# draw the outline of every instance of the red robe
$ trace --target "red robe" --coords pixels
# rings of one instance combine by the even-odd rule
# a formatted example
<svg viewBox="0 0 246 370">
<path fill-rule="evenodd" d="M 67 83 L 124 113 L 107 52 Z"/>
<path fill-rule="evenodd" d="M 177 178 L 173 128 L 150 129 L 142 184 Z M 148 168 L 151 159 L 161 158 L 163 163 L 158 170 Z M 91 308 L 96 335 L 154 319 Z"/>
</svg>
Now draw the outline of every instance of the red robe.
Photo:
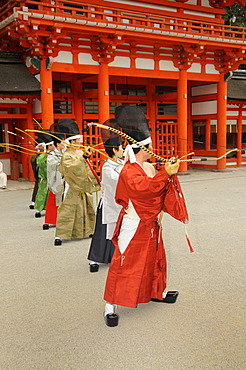
<svg viewBox="0 0 246 370">
<path fill-rule="evenodd" d="M 117 203 L 123 206 L 123 208 L 118 219 L 114 235 L 112 240 L 116 248 L 110 266 L 106 283 L 104 298 L 108 303 L 131 307 L 136 307 L 138 303 L 142 303 L 149 302 L 151 298 L 162 299 L 162 293 L 166 286 L 166 260 L 163 242 L 160 228 L 157 222 L 157 218 L 162 209 L 168 212 L 167 207 L 164 207 L 165 194 L 168 189 L 169 199 L 173 197 L 176 198 L 174 186 L 168 186 L 171 179 L 166 172 L 164 167 L 152 178 L 148 177 L 145 172 L 139 164 L 127 162 L 120 174 L 115 197 Z M 122 256 L 118 244 L 118 237 L 120 230 L 123 217 L 126 213 L 124 210 L 128 207 L 129 199 L 130 199 L 140 219 L 138 227 L 135 234 L 131 240 Z"/>
<path fill-rule="evenodd" d="M 56 221 L 57 217 L 58 206 L 56 206 L 56 195 L 51 191 L 49 191 L 48 197 L 46 205 L 45 222 L 45 224 L 56 225 Z"/>
</svg>

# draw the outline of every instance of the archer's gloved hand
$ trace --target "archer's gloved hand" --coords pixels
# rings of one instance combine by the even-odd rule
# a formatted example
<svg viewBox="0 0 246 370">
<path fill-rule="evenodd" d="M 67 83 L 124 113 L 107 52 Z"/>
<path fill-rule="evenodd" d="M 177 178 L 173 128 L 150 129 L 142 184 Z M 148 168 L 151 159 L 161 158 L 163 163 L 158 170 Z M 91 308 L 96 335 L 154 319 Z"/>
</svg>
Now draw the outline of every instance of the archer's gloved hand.
<svg viewBox="0 0 246 370">
<path fill-rule="evenodd" d="M 177 173 L 179 168 L 180 162 L 180 160 L 175 158 L 176 157 L 174 157 L 170 158 L 165 164 L 165 167 L 166 171 L 168 174 L 170 176 Z"/>
<path fill-rule="evenodd" d="M 86 159 L 88 159 L 92 153 L 90 149 L 90 147 L 86 147 L 84 151 L 83 152 L 83 157 Z"/>
</svg>

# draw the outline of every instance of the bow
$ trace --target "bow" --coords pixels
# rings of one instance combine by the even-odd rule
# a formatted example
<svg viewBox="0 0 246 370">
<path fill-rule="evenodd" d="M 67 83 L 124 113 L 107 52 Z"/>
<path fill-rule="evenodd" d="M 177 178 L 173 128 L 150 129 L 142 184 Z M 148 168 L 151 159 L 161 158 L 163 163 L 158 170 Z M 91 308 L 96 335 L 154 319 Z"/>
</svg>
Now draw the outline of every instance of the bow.
<svg viewBox="0 0 246 370">
<path fill-rule="evenodd" d="M 3 130 L 3 132 L 6 132 L 10 134 L 20 138 L 28 143 L 33 146 L 35 145 L 28 140 L 22 136 L 15 133 L 11 131 L 7 130 Z"/>
<path fill-rule="evenodd" d="M 37 152 L 36 150 L 32 150 L 27 148 L 22 148 L 20 145 L 7 143 L 0 143 L 0 147 L 12 149 L 13 150 L 19 152 L 23 154 L 32 155 Z"/>
<path fill-rule="evenodd" d="M 202 161 L 215 161 L 215 160 L 217 161 L 225 157 L 231 153 L 233 152 L 237 152 L 241 151 L 237 148 L 233 148 L 235 149 L 232 149 L 225 153 L 219 157 L 211 158 L 197 158 L 182 160 L 179 162 L 185 162 Z"/>
<path fill-rule="evenodd" d="M 155 158 L 165 163 L 171 160 L 167 159 L 160 156 L 154 153 L 144 146 L 138 143 L 135 139 L 119 130 L 112 127 L 97 123 L 87 123 L 88 127 L 97 127 L 111 131 L 123 137 L 129 141 L 137 145 L 138 147 L 146 152 Z M 185 159 L 181 159 L 185 157 L 190 155 L 194 155 L 194 152 L 188 154 L 181 157 L 180 160 L 180 162 L 184 162 L 203 161 L 210 161 L 219 160 L 225 157 L 229 154 L 235 151 L 239 151 L 240 150 L 236 148 L 227 152 L 221 156 L 220 157 L 212 158 L 203 158 Z M 172 162 L 174 162 L 174 159 L 177 161 L 179 159 L 177 158 L 172 158 Z"/>
<path fill-rule="evenodd" d="M 134 139 L 130 136 L 124 133 L 123 132 L 112 127 L 97 123 L 87 123 L 88 127 L 97 127 L 101 128 L 106 129 L 115 133 L 123 137 L 129 141 L 137 145 L 138 147 L 146 152 L 157 159 L 158 159 L 164 163 L 168 161 L 167 159 L 160 156 L 154 153 L 144 146 L 140 144 Z"/>
</svg>

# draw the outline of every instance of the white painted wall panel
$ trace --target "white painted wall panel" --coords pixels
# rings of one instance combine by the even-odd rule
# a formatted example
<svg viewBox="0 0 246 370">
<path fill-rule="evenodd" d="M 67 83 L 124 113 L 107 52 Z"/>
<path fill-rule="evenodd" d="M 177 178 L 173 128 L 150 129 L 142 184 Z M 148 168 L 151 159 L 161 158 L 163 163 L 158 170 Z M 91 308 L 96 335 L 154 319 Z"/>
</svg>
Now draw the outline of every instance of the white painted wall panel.
<svg viewBox="0 0 246 370">
<path fill-rule="evenodd" d="M 179 71 L 179 69 L 174 66 L 172 61 L 168 61 L 162 60 L 159 62 L 159 66 L 160 70 L 169 71 Z"/>
<path fill-rule="evenodd" d="M 41 105 L 41 101 L 37 99 L 35 99 L 33 106 L 33 113 L 35 114 L 40 113 L 42 112 Z"/>
<path fill-rule="evenodd" d="M 175 2 L 177 1 L 174 1 L 174 5 L 173 9 L 172 7 L 163 6 L 159 6 L 152 4 L 148 3 L 144 3 L 132 1 L 122 0 L 117 0 L 117 3 L 121 4 L 125 4 L 135 6 L 142 7 L 150 9 L 158 9 L 162 10 L 169 11 L 177 12 L 177 8 L 175 8 Z M 104 0 L 107 1 L 112 2 L 112 0 Z"/>
<path fill-rule="evenodd" d="M 197 11 L 184 10 L 184 14 L 195 15 L 200 17 L 204 17 L 215 18 L 215 15 L 210 13 L 196 12 Z"/>
<path fill-rule="evenodd" d="M 188 70 L 188 72 L 195 73 L 201 73 L 201 64 L 199 63 L 193 63 L 192 65 Z"/>
<path fill-rule="evenodd" d="M 60 51 L 58 54 L 58 56 L 54 58 L 54 62 L 63 63 L 67 63 L 72 64 L 73 62 L 73 56 L 71 52 L 64 51 Z"/>
<path fill-rule="evenodd" d="M 217 102 L 215 99 L 214 101 L 200 102 L 198 102 L 192 103 L 192 115 L 201 115 L 216 114 L 217 112 Z"/>
<path fill-rule="evenodd" d="M 238 112 L 236 111 L 231 111 L 227 110 L 227 116 L 236 116 L 237 117 L 238 116 Z"/>
<path fill-rule="evenodd" d="M 92 58 L 91 54 L 87 53 L 80 53 L 79 52 L 78 57 L 79 64 L 94 65 L 99 65 L 99 62 L 96 61 L 92 59 Z"/>
<path fill-rule="evenodd" d="M 136 59 L 136 68 L 143 69 L 148 69 L 153 70 L 154 68 L 154 61 L 153 59 L 137 58 Z"/>
<path fill-rule="evenodd" d="M 219 74 L 219 71 L 216 70 L 213 64 L 207 64 L 205 68 L 205 72 L 209 74 Z"/>
<path fill-rule="evenodd" d="M 211 8 L 210 3 L 209 5 L 209 0 L 202 0 L 202 4 L 200 5 Z"/>
<path fill-rule="evenodd" d="M 126 68 L 130 68 L 130 58 L 128 57 L 115 57 L 114 61 L 110 63 L 109 62 L 109 66 L 120 67 Z"/>
<path fill-rule="evenodd" d="M 226 124 L 229 125 L 235 125 L 233 126 L 237 125 L 237 119 L 227 119 Z"/>
<path fill-rule="evenodd" d="M 191 96 L 198 96 L 205 95 L 216 94 L 217 92 L 217 84 L 207 84 L 209 85 L 204 85 L 192 87 L 191 90 Z"/>
</svg>

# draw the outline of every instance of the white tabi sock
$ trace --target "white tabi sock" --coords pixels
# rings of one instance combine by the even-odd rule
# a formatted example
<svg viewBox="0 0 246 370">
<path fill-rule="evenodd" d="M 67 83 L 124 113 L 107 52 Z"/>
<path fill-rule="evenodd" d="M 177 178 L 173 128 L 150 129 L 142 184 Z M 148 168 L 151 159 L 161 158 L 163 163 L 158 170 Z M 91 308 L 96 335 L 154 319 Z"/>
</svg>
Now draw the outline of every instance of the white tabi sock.
<svg viewBox="0 0 246 370">
<path fill-rule="evenodd" d="M 115 313 L 115 309 L 116 305 L 108 303 L 106 303 L 105 308 L 104 316 L 107 316 L 105 315 Z"/>
<path fill-rule="evenodd" d="M 89 264 L 91 265 L 96 264 L 98 263 L 94 261 L 90 261 Z"/>
<path fill-rule="evenodd" d="M 167 294 L 168 293 L 164 291 L 162 294 L 162 298 L 165 299 L 165 298 Z"/>
</svg>

